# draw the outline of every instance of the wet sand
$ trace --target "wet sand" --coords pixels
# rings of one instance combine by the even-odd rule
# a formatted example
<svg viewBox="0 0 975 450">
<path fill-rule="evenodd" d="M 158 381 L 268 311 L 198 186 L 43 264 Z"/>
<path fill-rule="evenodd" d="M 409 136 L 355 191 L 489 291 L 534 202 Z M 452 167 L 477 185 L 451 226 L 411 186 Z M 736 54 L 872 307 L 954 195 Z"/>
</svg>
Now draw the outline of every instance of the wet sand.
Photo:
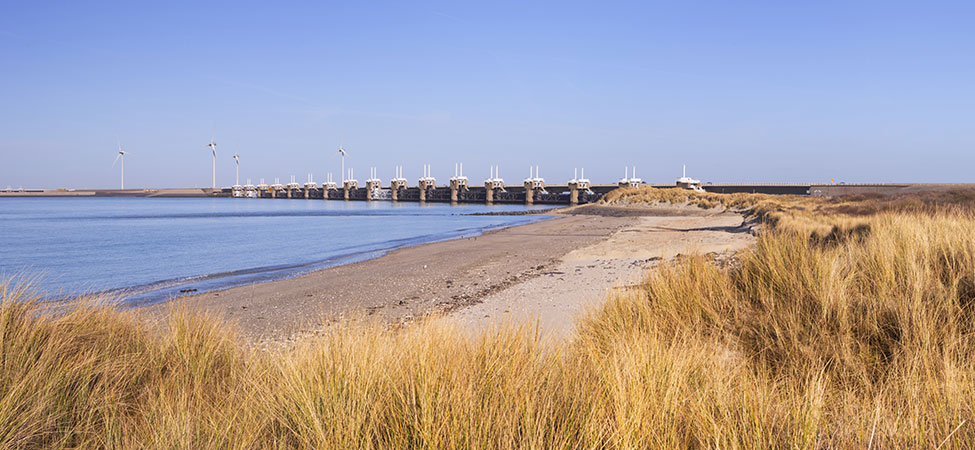
<svg viewBox="0 0 975 450">
<path fill-rule="evenodd" d="M 330 321 L 350 316 L 375 316 L 392 323 L 408 322 L 432 313 L 448 312 L 473 304 L 483 298 L 546 272 L 559 263 L 562 256 L 603 239 L 635 221 L 634 217 L 561 216 L 548 220 L 489 232 L 477 237 L 426 244 L 397 250 L 375 259 L 327 269 L 291 279 L 243 286 L 186 297 L 177 300 L 238 323 L 245 337 L 254 342 L 289 341 L 318 332 Z M 173 303 L 169 302 L 143 309 L 151 317 L 162 317 Z"/>
<path fill-rule="evenodd" d="M 602 303 L 613 288 L 639 281 L 648 267 L 681 253 L 735 251 L 748 245 L 753 239 L 739 214 L 682 207 L 645 209 L 583 207 L 567 210 L 548 220 L 489 232 L 477 237 L 440 242 L 395 250 L 377 259 L 331 268 L 291 279 L 244 286 L 187 297 L 178 300 L 238 323 L 246 339 L 258 345 L 283 344 L 322 332 L 332 321 L 361 316 L 374 317 L 393 324 L 409 322 L 431 314 L 446 313 L 474 333 L 494 324 L 537 321 L 546 335 L 568 337 L 579 314 Z M 155 319 L 163 316 L 171 305 L 163 304 L 144 308 L 144 312 Z"/>
</svg>

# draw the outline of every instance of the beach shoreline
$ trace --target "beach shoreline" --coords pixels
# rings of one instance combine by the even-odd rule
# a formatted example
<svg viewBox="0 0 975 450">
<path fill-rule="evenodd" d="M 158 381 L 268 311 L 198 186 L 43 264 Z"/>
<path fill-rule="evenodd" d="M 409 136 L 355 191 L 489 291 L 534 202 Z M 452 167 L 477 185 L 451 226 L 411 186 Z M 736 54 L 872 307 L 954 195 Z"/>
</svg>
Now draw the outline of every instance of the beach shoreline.
<svg viewBox="0 0 975 450">
<path fill-rule="evenodd" d="M 187 280 L 166 280 L 158 281 L 142 286 L 123 287 L 90 294 L 99 295 L 119 296 L 124 298 L 127 306 L 136 308 L 147 307 L 180 299 L 187 296 L 196 296 L 211 292 L 223 291 L 248 285 L 292 279 L 332 268 L 380 258 L 391 252 L 406 248 L 458 239 L 466 239 L 479 236 L 506 228 L 520 226 L 549 219 L 552 217 L 533 217 L 519 222 L 489 225 L 475 228 L 464 228 L 432 235 L 420 236 L 405 240 L 386 242 L 384 247 L 334 255 L 325 260 L 253 269 L 245 269 L 191 277 Z M 528 211 L 529 214 L 515 214 L 493 213 L 493 215 L 542 216 Z M 207 287 L 207 283 L 213 283 L 214 287 Z M 153 288 L 164 283 L 165 287 Z M 161 296 L 168 294 L 168 298 Z"/>
<path fill-rule="evenodd" d="M 257 342 L 292 340 L 320 329 L 324 324 L 352 316 L 374 317 L 389 323 L 405 323 L 433 314 L 452 311 L 543 272 L 566 253 L 605 237 L 631 222 L 632 218 L 606 218 L 595 216 L 559 216 L 552 219 L 488 231 L 477 236 L 429 243 L 392 250 L 377 258 L 324 269 L 289 279 L 259 283 L 206 292 L 140 308 L 140 312 L 152 319 L 162 318 L 173 305 L 183 304 L 236 323 L 247 340 Z"/>
<path fill-rule="evenodd" d="M 724 211 L 678 208 L 603 208 L 588 206 L 561 210 L 551 219 L 489 231 L 474 237 L 446 240 L 392 250 L 376 258 L 324 269 L 292 278 L 234 287 L 179 298 L 172 301 L 140 308 L 140 312 L 152 321 L 162 320 L 173 305 L 186 305 L 201 312 L 210 313 L 236 324 L 247 341 L 259 345 L 285 344 L 321 333 L 333 322 L 353 318 L 376 319 L 395 326 L 436 314 L 448 314 L 466 329 L 477 330 L 502 322 L 539 320 L 555 336 L 565 336 L 581 311 L 598 305 L 612 288 L 641 279 L 647 268 L 680 252 L 737 250 L 750 243 L 749 235 L 724 231 L 744 222 L 740 215 Z"/>
</svg>

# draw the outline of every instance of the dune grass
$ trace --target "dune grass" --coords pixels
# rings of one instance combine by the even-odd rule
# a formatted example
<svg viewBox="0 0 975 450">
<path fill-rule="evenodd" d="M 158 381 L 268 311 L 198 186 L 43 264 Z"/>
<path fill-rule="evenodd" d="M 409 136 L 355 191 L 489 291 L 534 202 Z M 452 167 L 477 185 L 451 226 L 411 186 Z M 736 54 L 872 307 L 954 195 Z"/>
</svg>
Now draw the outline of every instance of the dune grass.
<svg viewBox="0 0 975 450">
<path fill-rule="evenodd" d="M 648 187 L 631 188 L 631 187 L 615 189 L 601 199 L 600 203 L 606 205 L 638 206 L 660 204 L 684 204 L 708 208 L 722 208 L 741 211 L 754 218 L 781 229 L 786 229 L 823 238 L 838 231 L 846 232 L 867 224 L 865 218 L 884 213 L 914 213 L 928 215 L 942 213 L 975 212 L 975 188 L 965 187 L 950 189 L 935 189 L 891 195 L 870 194 L 841 196 L 833 198 L 739 193 L 735 194 L 717 194 L 673 188 L 663 189 Z"/>
<path fill-rule="evenodd" d="M 578 335 L 571 342 L 545 342 L 529 324 L 490 331 L 473 339 L 455 329 L 449 318 L 435 318 L 396 331 L 368 321 L 338 324 L 326 335 L 285 350 L 265 351 L 245 346 L 231 325 L 178 306 L 165 327 L 147 327 L 135 314 L 85 301 L 57 314 L 41 314 L 28 286 L 6 283 L 0 293 L 0 448 L 728 448 L 751 449 L 778 448 L 970 448 L 975 439 L 975 334 L 975 214 L 964 208 L 948 205 L 907 210 L 878 209 L 869 214 L 821 213 L 828 200 L 743 198 L 722 200 L 778 218 L 733 264 L 718 267 L 703 256 L 684 258 L 653 270 L 639 288 L 616 294 L 603 308 L 580 320 Z"/>
</svg>

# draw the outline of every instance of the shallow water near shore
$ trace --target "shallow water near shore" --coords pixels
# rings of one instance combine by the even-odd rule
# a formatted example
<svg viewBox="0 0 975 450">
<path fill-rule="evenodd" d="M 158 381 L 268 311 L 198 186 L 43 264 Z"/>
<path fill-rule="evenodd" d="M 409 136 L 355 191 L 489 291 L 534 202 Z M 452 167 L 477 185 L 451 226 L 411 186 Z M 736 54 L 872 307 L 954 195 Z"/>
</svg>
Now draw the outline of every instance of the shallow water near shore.
<svg viewBox="0 0 975 450">
<path fill-rule="evenodd" d="M 529 208 L 519 205 L 465 205 L 307 200 L 155 198 L 0 198 L 0 277 L 37 277 L 35 287 L 48 297 L 68 297 L 90 292 L 103 292 L 124 297 L 127 305 L 135 306 L 156 303 L 178 296 L 292 277 L 331 266 L 350 263 L 376 257 L 392 249 L 453 238 L 475 236 L 487 230 L 544 220 L 545 216 L 503 215 L 471 215 L 475 213 L 524 211 Z"/>
</svg>

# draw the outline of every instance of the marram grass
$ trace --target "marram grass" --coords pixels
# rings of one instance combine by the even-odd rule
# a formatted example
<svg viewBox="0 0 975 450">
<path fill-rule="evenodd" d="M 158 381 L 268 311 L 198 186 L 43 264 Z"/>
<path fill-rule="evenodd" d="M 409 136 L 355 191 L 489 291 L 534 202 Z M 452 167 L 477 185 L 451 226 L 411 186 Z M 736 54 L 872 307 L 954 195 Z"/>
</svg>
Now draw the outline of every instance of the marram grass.
<svg viewBox="0 0 975 450">
<path fill-rule="evenodd" d="M 728 267 L 719 267 L 700 255 L 672 262 L 650 272 L 642 286 L 611 298 L 603 308 L 580 320 L 578 335 L 571 342 L 544 342 L 530 324 L 493 330 L 473 339 L 442 317 L 392 332 L 376 323 L 351 322 L 332 327 L 330 333 L 287 350 L 267 351 L 247 347 L 229 324 L 176 307 L 165 327 L 148 327 L 134 314 L 87 301 L 55 314 L 41 312 L 28 287 L 6 284 L 0 309 L 0 448 L 482 448 L 646 448 L 817 449 L 840 448 L 971 448 L 975 440 L 975 337 L 975 215 L 958 210 L 935 212 L 892 212 L 856 217 L 856 224 L 842 225 L 852 217 L 822 216 L 827 232 L 815 235 L 810 227 L 773 227 Z M 817 220 L 815 215 L 792 214 L 792 219 Z"/>
</svg>

